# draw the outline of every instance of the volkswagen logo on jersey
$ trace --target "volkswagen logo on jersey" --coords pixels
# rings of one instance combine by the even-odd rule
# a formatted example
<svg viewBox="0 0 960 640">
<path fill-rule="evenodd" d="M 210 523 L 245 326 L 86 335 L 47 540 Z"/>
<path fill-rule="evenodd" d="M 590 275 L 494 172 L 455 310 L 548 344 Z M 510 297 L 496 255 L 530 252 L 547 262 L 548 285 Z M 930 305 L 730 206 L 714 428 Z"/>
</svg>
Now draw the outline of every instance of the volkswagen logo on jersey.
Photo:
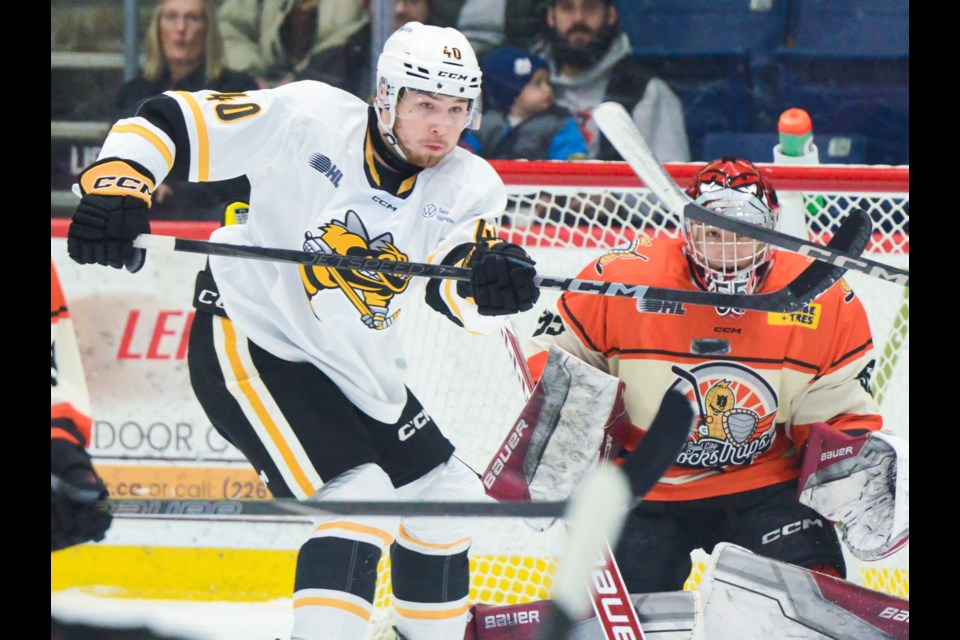
<svg viewBox="0 0 960 640">
<path fill-rule="evenodd" d="M 677 465 L 692 468 L 713 468 L 732 465 L 746 465 L 770 449 L 776 436 L 775 423 L 778 400 L 776 392 L 764 378 L 748 367 L 731 362 L 712 362 L 697 366 L 688 371 L 676 366 L 671 370 L 679 376 L 671 387 L 683 392 L 698 409 L 700 416 L 696 427 L 677 458 Z"/>
<path fill-rule="evenodd" d="M 454 224 L 455 220 L 449 216 L 449 210 L 433 203 L 426 203 L 421 212 L 422 217 L 429 219 L 436 219 L 437 221 L 449 224 Z"/>
</svg>

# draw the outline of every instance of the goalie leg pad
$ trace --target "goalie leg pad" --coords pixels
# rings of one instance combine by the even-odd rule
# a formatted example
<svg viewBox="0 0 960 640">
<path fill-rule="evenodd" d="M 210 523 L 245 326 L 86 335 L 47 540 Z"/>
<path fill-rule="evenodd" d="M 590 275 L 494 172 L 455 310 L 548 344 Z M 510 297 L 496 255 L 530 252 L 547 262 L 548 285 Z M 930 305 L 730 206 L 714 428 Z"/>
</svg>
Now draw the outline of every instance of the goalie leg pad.
<svg viewBox="0 0 960 640">
<path fill-rule="evenodd" d="M 862 587 L 849 582 L 761 556 L 730 543 L 720 543 L 714 550 L 699 588 L 704 605 L 704 636 L 713 640 L 764 640 L 787 637 L 800 640 L 850 639 L 869 640 L 906 640 L 909 635 L 909 601 Z"/>
</svg>

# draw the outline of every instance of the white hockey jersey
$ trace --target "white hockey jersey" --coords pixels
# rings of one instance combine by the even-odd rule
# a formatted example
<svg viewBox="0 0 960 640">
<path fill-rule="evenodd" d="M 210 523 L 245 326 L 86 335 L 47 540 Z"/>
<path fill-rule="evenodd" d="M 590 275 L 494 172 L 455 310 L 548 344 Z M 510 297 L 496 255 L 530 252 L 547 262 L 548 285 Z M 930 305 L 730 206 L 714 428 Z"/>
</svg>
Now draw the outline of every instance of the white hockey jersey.
<svg viewBox="0 0 960 640">
<path fill-rule="evenodd" d="M 438 263 L 455 247 L 497 235 L 493 222 L 507 204 L 503 183 L 488 162 L 458 147 L 435 166 L 415 174 L 396 193 L 381 188 L 368 131 L 369 105 L 347 93 L 323 83 L 303 81 L 268 90 L 237 94 L 166 92 L 175 100 L 183 120 L 161 128 L 140 116 L 115 123 L 99 156 L 132 159 L 150 169 L 158 183 L 189 154 L 188 179 L 194 181 L 223 180 L 246 174 L 252 186 L 248 222 L 217 229 L 210 238 L 218 242 L 366 256 L 370 258 Z M 395 422 L 405 403 L 405 358 L 395 324 L 405 303 L 423 294 L 427 279 L 214 256 L 209 260 L 226 311 L 239 330 L 255 343 L 283 360 L 312 363 L 332 379 L 355 405 L 378 421 Z M 484 335 L 495 331 L 503 324 L 500 318 L 479 316 L 473 303 L 457 296 L 455 281 L 441 281 L 438 293 L 447 313 L 467 329 Z"/>
</svg>

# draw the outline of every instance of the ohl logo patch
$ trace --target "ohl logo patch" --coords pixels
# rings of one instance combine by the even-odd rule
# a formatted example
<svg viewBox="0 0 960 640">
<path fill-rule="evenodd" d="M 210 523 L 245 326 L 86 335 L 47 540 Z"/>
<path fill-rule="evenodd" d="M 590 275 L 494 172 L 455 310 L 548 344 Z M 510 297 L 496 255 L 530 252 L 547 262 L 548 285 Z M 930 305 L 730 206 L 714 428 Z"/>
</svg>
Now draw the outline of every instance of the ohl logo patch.
<svg viewBox="0 0 960 640">
<path fill-rule="evenodd" d="M 311 167 L 321 173 L 332 183 L 335 188 L 339 188 L 339 183 L 343 176 L 342 172 L 332 161 L 329 157 L 319 153 L 315 153 L 310 156 L 308 163 Z"/>
<path fill-rule="evenodd" d="M 714 468 L 733 465 L 746 465 L 770 449 L 776 436 L 775 423 L 778 401 L 775 390 L 763 377 L 748 367 L 736 363 L 714 362 L 696 366 L 689 370 L 674 365 L 671 369 L 678 377 L 671 387 L 685 393 L 697 409 L 699 416 L 696 428 L 676 459 L 678 465 L 690 468 Z"/>
<path fill-rule="evenodd" d="M 313 300 L 320 291 L 329 289 L 340 290 L 360 316 L 360 320 L 370 329 L 382 330 L 392 325 L 400 311 L 390 314 L 389 306 L 394 296 L 404 291 L 409 283 L 410 276 L 387 274 L 359 269 L 349 271 L 320 266 L 300 265 L 301 277 L 315 316 L 319 317 L 313 305 L 330 305 L 330 300 Z M 408 261 L 408 256 L 393 245 L 393 234 L 387 233 L 372 239 L 356 211 L 348 210 L 343 221 L 336 220 L 318 227 L 318 234 L 311 230 L 306 231 L 303 250 L 312 253 L 336 254 L 357 259 Z"/>
<path fill-rule="evenodd" d="M 602 254 L 595 264 L 595 268 L 598 274 L 602 274 L 605 266 L 618 258 L 627 260 L 638 259 L 648 262 L 648 258 L 638 252 L 638 246 L 651 246 L 651 241 L 645 237 L 637 237 L 627 245 L 616 247 Z"/>
</svg>

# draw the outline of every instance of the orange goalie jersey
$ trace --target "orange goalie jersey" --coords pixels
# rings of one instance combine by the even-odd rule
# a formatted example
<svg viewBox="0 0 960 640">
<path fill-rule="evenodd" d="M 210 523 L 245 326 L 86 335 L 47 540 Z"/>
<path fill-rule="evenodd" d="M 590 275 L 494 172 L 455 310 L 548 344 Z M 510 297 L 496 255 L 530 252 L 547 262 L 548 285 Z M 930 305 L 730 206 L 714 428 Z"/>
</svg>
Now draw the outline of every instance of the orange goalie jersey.
<svg viewBox="0 0 960 640">
<path fill-rule="evenodd" d="M 878 430 L 883 424 L 869 387 L 874 355 L 872 337 L 864 307 L 843 279 L 799 312 L 788 314 L 747 311 L 740 315 L 720 308 L 567 292 L 541 316 L 528 349 L 530 368 L 537 379 L 545 363 L 549 346 L 554 344 L 626 383 L 626 406 L 635 428 L 627 449 L 632 450 L 650 424 L 665 392 L 674 387 L 685 393 L 700 415 L 676 462 L 645 499 L 667 501 L 693 500 L 746 491 L 799 477 L 799 454 L 812 422 L 826 422 L 841 430 Z M 609 250 L 583 269 L 579 278 L 695 290 L 680 238 L 637 239 L 627 246 Z M 809 264 L 808 258 L 779 250 L 759 294 L 783 288 Z"/>
</svg>

